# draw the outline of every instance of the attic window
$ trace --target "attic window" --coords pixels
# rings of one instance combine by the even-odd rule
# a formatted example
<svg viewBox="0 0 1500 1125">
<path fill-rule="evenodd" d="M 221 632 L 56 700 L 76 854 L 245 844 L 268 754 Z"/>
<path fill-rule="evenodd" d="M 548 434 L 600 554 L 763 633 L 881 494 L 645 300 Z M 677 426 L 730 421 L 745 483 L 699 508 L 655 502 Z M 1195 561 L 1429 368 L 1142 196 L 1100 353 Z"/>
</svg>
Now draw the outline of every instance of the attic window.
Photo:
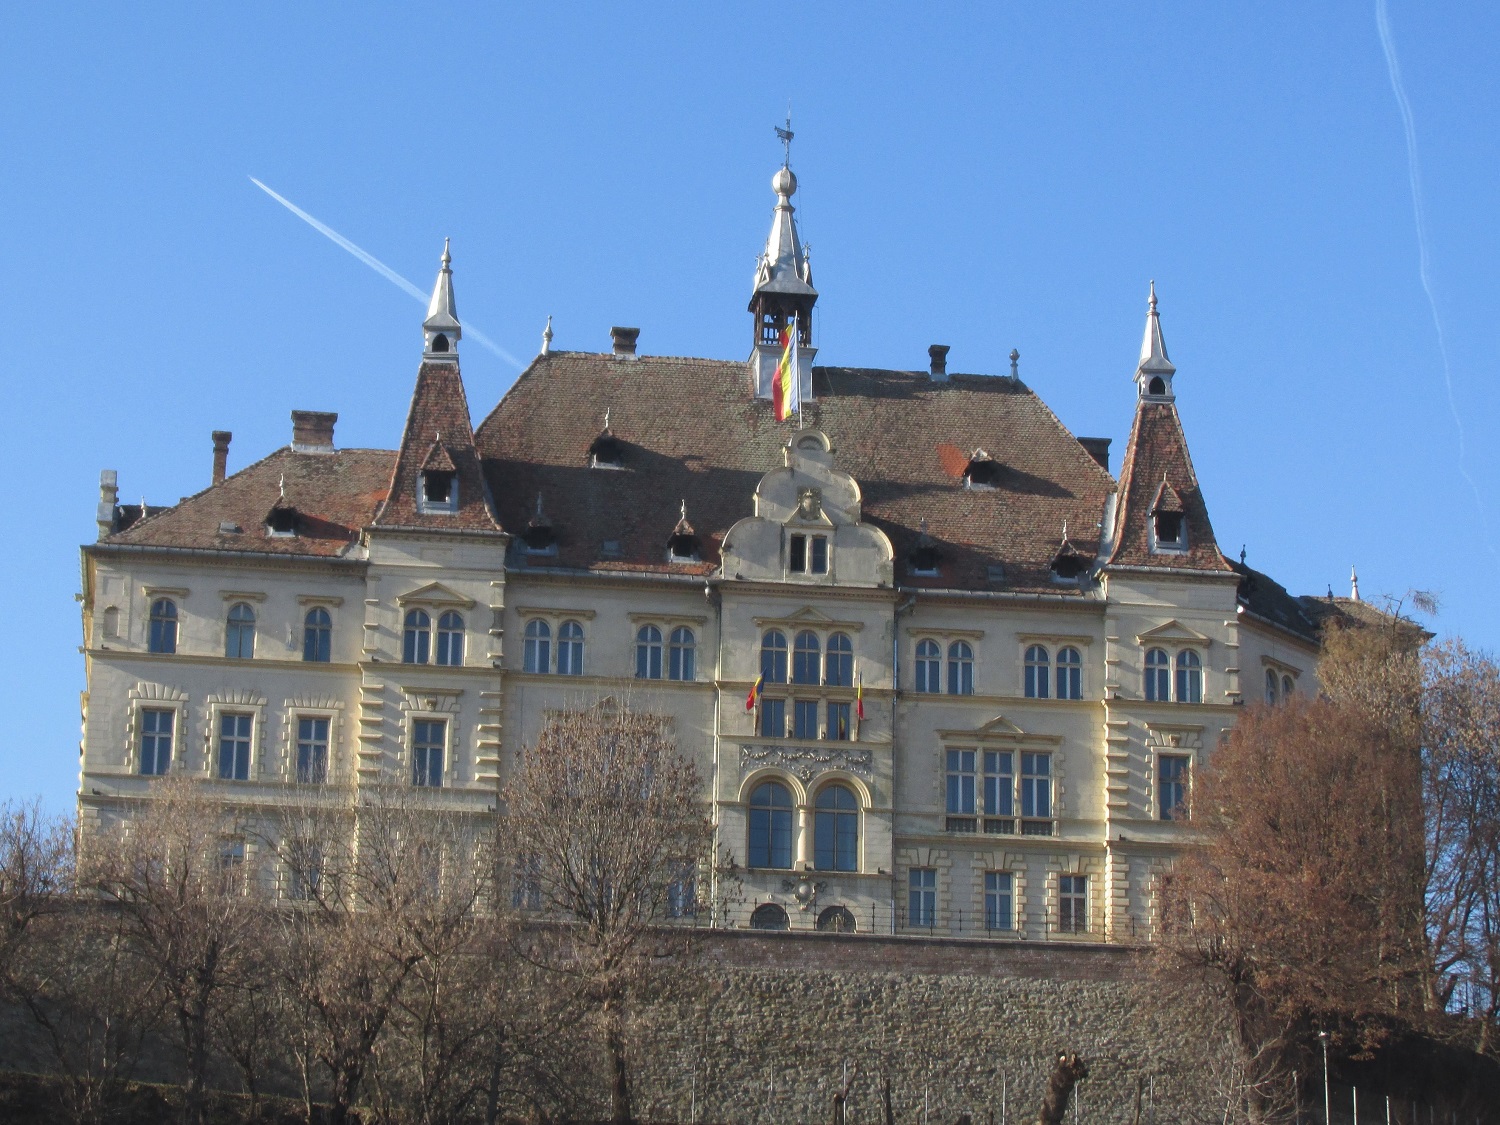
<svg viewBox="0 0 1500 1125">
<path fill-rule="evenodd" d="M 1088 563 L 1083 557 L 1075 554 L 1069 555 L 1060 554 L 1054 561 L 1051 569 L 1058 580 L 1074 580 L 1087 569 Z"/>
<path fill-rule="evenodd" d="M 590 468 L 619 470 L 624 468 L 623 459 L 624 443 L 607 431 L 598 436 L 589 447 L 588 453 Z"/>
<path fill-rule="evenodd" d="M 963 473 L 966 488 L 973 490 L 992 490 L 998 486 L 1002 468 L 984 449 L 975 449 Z"/>
<path fill-rule="evenodd" d="M 1153 515 L 1153 526 L 1155 534 L 1155 544 L 1157 549 L 1172 550 L 1185 550 L 1185 522 L 1182 512 L 1158 511 Z"/>
<path fill-rule="evenodd" d="M 991 583 L 1004 583 L 1006 580 L 1006 572 L 1003 564 L 989 564 L 986 569 L 987 581 Z"/>
<path fill-rule="evenodd" d="M 420 485 L 421 511 L 431 513 L 449 513 L 456 512 L 458 508 L 458 488 L 455 471 L 437 470 L 424 470 L 420 475 Z"/>
<path fill-rule="evenodd" d="M 556 536 L 550 526 L 534 526 L 527 527 L 523 537 L 526 547 L 527 553 L 533 555 L 551 555 L 556 553 Z"/>
<path fill-rule="evenodd" d="M 675 563 L 688 563 L 700 561 L 699 550 L 697 536 L 692 534 L 674 534 L 669 540 L 668 547 L 669 561 Z"/>
<path fill-rule="evenodd" d="M 622 557 L 621 540 L 612 539 L 602 541 L 601 550 L 601 557 L 607 559 L 617 559 Z"/>
<path fill-rule="evenodd" d="M 278 505 L 271 510 L 266 519 L 267 534 L 272 537 L 294 537 L 298 534 L 299 515 L 293 507 Z"/>
<path fill-rule="evenodd" d="M 915 576 L 936 577 L 940 571 L 941 555 L 935 544 L 928 540 L 921 543 L 911 552 L 909 559 L 911 574 Z"/>
<path fill-rule="evenodd" d="M 828 537 L 821 535 L 792 534 L 788 544 L 788 573 L 823 575 L 828 574 Z"/>
</svg>

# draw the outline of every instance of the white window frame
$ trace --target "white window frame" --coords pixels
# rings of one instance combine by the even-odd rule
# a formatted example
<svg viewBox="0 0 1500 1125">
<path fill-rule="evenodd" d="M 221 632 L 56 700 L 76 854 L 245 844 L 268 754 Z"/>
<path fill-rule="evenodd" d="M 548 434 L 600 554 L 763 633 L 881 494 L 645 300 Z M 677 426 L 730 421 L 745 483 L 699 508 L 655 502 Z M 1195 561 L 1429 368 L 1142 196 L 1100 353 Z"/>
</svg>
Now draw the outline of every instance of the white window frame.
<svg viewBox="0 0 1500 1125">
<path fill-rule="evenodd" d="M 449 515 L 458 513 L 459 507 L 460 480 L 456 471 L 447 474 L 451 476 L 449 496 L 446 501 L 438 502 L 430 500 L 427 495 L 426 480 L 429 474 L 427 470 L 420 470 L 418 474 L 417 491 L 417 501 L 418 511 L 423 514 Z"/>
<path fill-rule="evenodd" d="M 289 711 L 287 716 L 288 728 L 287 746 L 288 750 L 287 775 L 292 784 L 330 786 L 335 781 L 336 769 L 335 761 L 338 742 L 338 713 L 332 709 L 311 707 L 298 707 Z M 325 750 L 324 776 L 321 781 L 313 779 L 301 781 L 299 763 L 300 725 L 303 719 L 312 720 L 326 720 L 328 724 L 327 744 Z"/>
<path fill-rule="evenodd" d="M 406 744 L 409 782 L 413 787 L 427 789 L 450 788 L 454 777 L 453 754 L 455 715 L 447 712 L 427 711 L 411 711 L 406 714 L 407 733 Z M 419 723 L 439 723 L 443 725 L 441 750 L 442 758 L 439 780 L 435 786 L 430 780 L 419 787 L 416 780 L 417 725 Z"/>
</svg>

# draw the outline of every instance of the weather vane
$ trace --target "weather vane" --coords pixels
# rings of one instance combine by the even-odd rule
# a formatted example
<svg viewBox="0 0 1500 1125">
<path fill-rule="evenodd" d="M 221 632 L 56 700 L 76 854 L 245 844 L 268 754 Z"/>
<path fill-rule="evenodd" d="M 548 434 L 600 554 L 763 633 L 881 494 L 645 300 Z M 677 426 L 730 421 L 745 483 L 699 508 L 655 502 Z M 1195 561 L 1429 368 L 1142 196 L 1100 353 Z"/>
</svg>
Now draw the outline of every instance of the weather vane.
<svg viewBox="0 0 1500 1125">
<path fill-rule="evenodd" d="M 789 167 L 789 157 L 790 145 L 794 137 L 791 127 L 791 107 L 789 101 L 785 127 L 775 126 L 775 132 L 784 145 L 784 167 Z"/>
</svg>

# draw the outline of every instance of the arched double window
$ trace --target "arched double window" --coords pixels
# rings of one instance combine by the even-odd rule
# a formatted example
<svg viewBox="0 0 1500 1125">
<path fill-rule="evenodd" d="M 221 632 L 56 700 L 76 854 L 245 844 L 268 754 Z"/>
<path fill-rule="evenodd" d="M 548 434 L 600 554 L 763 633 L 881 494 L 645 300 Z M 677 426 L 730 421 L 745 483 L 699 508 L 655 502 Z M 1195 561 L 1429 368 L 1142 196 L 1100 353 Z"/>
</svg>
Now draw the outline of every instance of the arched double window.
<svg viewBox="0 0 1500 1125">
<path fill-rule="evenodd" d="M 817 929 L 822 932 L 845 933 L 856 933 L 856 923 L 854 915 L 847 907 L 840 905 L 828 907 L 819 914 L 816 925 Z"/>
<path fill-rule="evenodd" d="M 256 616 L 254 611 L 248 603 L 236 603 L 230 608 L 227 619 L 225 653 L 227 658 L 248 659 L 254 656 Z"/>
<path fill-rule="evenodd" d="M 852 642 L 845 633 L 832 633 L 828 639 L 826 649 L 824 682 L 827 686 L 853 687 L 853 667 Z"/>
<path fill-rule="evenodd" d="M 1176 660 L 1176 701 L 1183 703 L 1202 703 L 1203 680 L 1202 661 L 1198 653 L 1190 649 L 1185 649 L 1178 652 Z"/>
<path fill-rule="evenodd" d="M 431 629 L 431 618 L 424 610 L 412 609 L 405 614 L 403 628 L 403 651 L 402 662 L 408 664 L 427 664 L 430 659 Z"/>
<path fill-rule="evenodd" d="M 1159 648 L 1152 648 L 1145 653 L 1144 692 L 1146 700 L 1164 702 L 1170 700 L 1170 664 L 1167 652 Z"/>
<path fill-rule="evenodd" d="M 748 866 L 752 868 L 790 869 L 792 865 L 792 828 L 793 806 L 791 794 L 785 785 L 773 780 L 759 784 L 751 795 L 749 813 L 748 852 Z"/>
<path fill-rule="evenodd" d="M 941 693 L 941 650 L 938 642 L 928 639 L 919 642 L 916 647 L 915 656 L 915 691 L 923 693 Z"/>
<path fill-rule="evenodd" d="M 576 621 L 570 620 L 562 623 L 558 632 L 557 655 L 557 674 L 579 676 L 584 674 L 584 633 L 582 625 Z"/>
<path fill-rule="evenodd" d="M 820 682 L 821 647 L 817 634 L 805 629 L 796 635 L 793 652 L 791 680 L 796 684 L 816 684 Z"/>
<path fill-rule="evenodd" d="M 1278 703 L 1279 687 L 1279 678 L 1277 672 L 1273 669 L 1267 669 L 1265 676 L 1265 688 L 1266 702 L 1273 706 Z"/>
<path fill-rule="evenodd" d="M 175 653 L 177 645 L 178 627 L 178 612 L 174 602 L 164 597 L 154 601 L 151 608 L 148 644 L 149 652 L 169 654 Z"/>
<path fill-rule="evenodd" d="M 534 619 L 527 622 L 524 630 L 523 649 L 523 670 L 527 672 L 545 673 L 551 670 L 551 629 L 546 621 Z"/>
<path fill-rule="evenodd" d="M 1024 657 L 1024 693 L 1027 698 L 1045 699 L 1049 697 L 1050 659 L 1047 649 L 1040 645 L 1032 645 L 1026 649 Z"/>
<path fill-rule="evenodd" d="M 761 648 L 761 674 L 767 683 L 786 683 L 788 676 L 788 652 L 786 638 L 779 630 L 769 630 L 763 636 Z"/>
<path fill-rule="evenodd" d="M 696 639 L 692 630 L 684 626 L 680 626 L 672 630 L 668 652 L 668 678 L 677 681 L 691 681 L 695 679 L 695 659 Z"/>
<path fill-rule="evenodd" d="M 663 672 L 663 640 L 661 631 L 657 626 L 648 624 L 640 627 L 637 632 L 636 659 L 636 677 L 644 679 L 661 679 Z"/>
<path fill-rule="evenodd" d="M 440 665 L 459 666 L 464 663 L 464 650 L 465 626 L 463 616 L 453 610 L 442 614 L 438 622 L 436 663 Z"/>
<path fill-rule="evenodd" d="M 331 616 L 324 607 L 312 607 L 304 617 L 303 656 L 304 662 L 329 662 L 331 658 Z"/>
<path fill-rule="evenodd" d="M 1282 678 L 1282 695 L 1283 701 L 1289 701 L 1295 693 L 1295 688 L 1293 680 L 1289 675 Z"/>
<path fill-rule="evenodd" d="M 789 918 L 784 908 L 774 903 L 765 903 L 755 908 L 751 915 L 750 924 L 752 929 L 775 931 L 785 931 L 790 929 Z"/>
<path fill-rule="evenodd" d="M 849 788 L 840 784 L 829 784 L 819 791 L 815 801 L 814 845 L 815 866 L 818 870 L 839 871 L 856 871 L 858 866 L 859 813 L 857 800 Z"/>
<path fill-rule="evenodd" d="M 948 693 L 955 695 L 974 695 L 974 658 L 972 645 L 965 641 L 953 641 L 948 648 Z"/>
<path fill-rule="evenodd" d="M 1082 699 L 1082 655 L 1076 647 L 1062 647 L 1057 653 L 1056 666 L 1056 697 L 1060 699 L 1075 700 Z"/>
</svg>

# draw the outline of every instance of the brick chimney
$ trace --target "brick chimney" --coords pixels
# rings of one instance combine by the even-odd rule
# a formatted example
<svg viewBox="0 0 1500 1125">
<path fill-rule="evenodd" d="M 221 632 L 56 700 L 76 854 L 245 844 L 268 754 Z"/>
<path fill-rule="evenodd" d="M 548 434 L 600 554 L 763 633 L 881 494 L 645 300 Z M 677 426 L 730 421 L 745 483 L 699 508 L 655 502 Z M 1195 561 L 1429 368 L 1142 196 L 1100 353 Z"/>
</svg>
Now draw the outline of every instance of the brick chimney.
<svg viewBox="0 0 1500 1125">
<path fill-rule="evenodd" d="M 1085 437 L 1076 438 L 1093 460 L 1108 472 L 1109 469 L 1109 454 L 1112 438 Z"/>
<path fill-rule="evenodd" d="M 228 451 L 232 438 L 232 432 L 226 431 L 213 431 L 211 435 L 213 444 L 212 485 L 222 484 L 226 476 Z"/>
<path fill-rule="evenodd" d="M 640 328 L 615 326 L 610 329 L 614 355 L 635 357 L 637 348 L 637 340 L 640 332 Z"/>
<path fill-rule="evenodd" d="M 295 410 L 290 413 L 293 424 L 292 448 L 294 452 L 323 454 L 334 452 L 334 429 L 338 413 L 300 410 Z"/>
<path fill-rule="evenodd" d="M 946 358 L 951 346 L 938 344 L 929 345 L 928 351 L 930 359 L 930 375 L 933 382 L 944 382 L 948 381 L 946 366 Z"/>
</svg>

